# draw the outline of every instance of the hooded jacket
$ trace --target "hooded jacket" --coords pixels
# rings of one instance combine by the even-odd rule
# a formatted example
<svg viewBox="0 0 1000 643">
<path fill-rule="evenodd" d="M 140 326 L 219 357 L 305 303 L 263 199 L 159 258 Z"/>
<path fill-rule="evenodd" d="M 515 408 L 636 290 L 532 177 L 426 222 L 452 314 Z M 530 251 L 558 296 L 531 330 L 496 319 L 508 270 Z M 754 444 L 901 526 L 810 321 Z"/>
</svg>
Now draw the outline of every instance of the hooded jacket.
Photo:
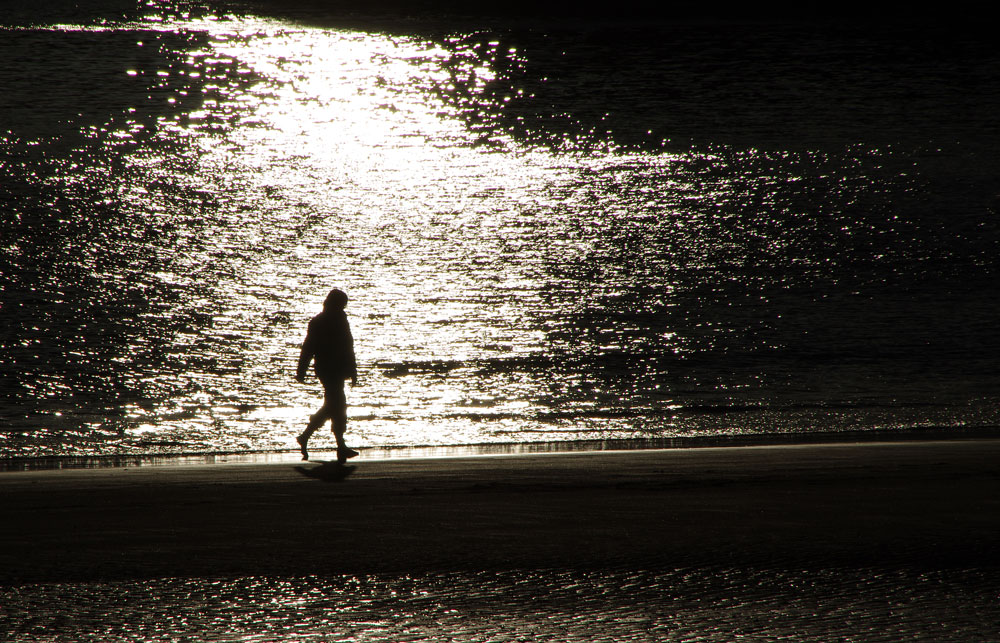
<svg viewBox="0 0 1000 643">
<path fill-rule="evenodd" d="M 310 362 L 314 362 L 314 366 L 317 377 L 322 381 L 344 380 L 357 377 L 357 367 L 352 335 L 345 310 L 327 305 L 322 312 L 314 317 L 309 323 L 306 337 L 303 343 L 298 361 L 297 376 L 301 379 L 306 375 Z"/>
</svg>

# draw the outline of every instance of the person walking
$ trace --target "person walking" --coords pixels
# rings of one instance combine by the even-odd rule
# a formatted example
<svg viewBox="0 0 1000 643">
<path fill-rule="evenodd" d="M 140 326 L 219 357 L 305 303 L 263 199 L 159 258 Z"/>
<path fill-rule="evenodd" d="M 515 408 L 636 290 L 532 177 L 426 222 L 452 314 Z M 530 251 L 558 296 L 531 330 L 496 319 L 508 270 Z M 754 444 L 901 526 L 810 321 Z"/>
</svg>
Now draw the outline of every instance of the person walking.
<svg viewBox="0 0 1000 643">
<path fill-rule="evenodd" d="M 296 378 L 300 383 L 304 382 L 310 363 L 314 363 L 314 370 L 324 389 L 324 405 L 310 418 L 305 431 L 296 438 L 301 450 L 303 460 L 308 460 L 308 441 L 312 434 L 330 419 L 337 444 L 337 460 L 341 463 L 358 455 L 357 451 L 347 447 L 344 438 L 347 422 L 347 407 L 344 383 L 350 378 L 352 387 L 357 384 L 357 367 L 351 331 L 345 310 L 348 300 L 347 294 L 338 289 L 332 289 L 325 300 L 323 310 L 309 322 L 306 337 L 302 345 L 297 368 Z"/>
</svg>

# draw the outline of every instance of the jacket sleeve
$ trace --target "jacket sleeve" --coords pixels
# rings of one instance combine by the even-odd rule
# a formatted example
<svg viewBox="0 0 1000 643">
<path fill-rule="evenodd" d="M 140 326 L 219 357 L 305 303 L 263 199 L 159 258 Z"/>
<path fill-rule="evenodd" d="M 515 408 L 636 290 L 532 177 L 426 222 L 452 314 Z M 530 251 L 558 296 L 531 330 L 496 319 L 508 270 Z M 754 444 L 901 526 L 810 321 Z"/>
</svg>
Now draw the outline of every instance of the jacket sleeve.
<svg viewBox="0 0 1000 643">
<path fill-rule="evenodd" d="M 348 349 L 347 354 L 348 361 L 347 368 L 349 377 L 354 378 L 358 377 L 356 356 L 354 348 L 353 336 L 348 325 L 347 330 L 347 335 L 348 341 L 347 345 Z"/>
<path fill-rule="evenodd" d="M 312 325 L 310 324 L 309 330 L 302 345 L 298 361 L 296 379 L 301 379 L 306 376 L 310 363 L 314 356 Z"/>
</svg>

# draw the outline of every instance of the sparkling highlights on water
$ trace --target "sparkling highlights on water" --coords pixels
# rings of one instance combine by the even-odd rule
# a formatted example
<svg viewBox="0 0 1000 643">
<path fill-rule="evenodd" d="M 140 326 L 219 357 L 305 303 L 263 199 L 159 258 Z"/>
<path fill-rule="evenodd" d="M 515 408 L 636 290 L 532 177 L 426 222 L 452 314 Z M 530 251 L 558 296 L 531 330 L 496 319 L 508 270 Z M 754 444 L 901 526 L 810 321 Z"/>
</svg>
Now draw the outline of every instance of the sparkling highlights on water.
<svg viewBox="0 0 1000 643">
<path fill-rule="evenodd" d="M 544 102 L 567 89 L 549 78 L 569 43 L 550 33 L 521 43 L 504 31 L 471 31 L 438 37 L 329 29 L 250 17 L 196 16 L 168 3 L 152 2 L 144 19 L 85 28 L 68 25 L 5 31 L 0 50 L 54 52 L 42 83 L 0 70 L 12 105 L 40 91 L 38 115 L 15 109 L 20 124 L 0 141 L 9 161 L 2 168 L 11 224 L 0 248 L 15 282 L 3 287 L 10 318 L 0 363 L 17 365 L 16 376 L 4 380 L 2 454 L 290 450 L 306 416 L 319 402 L 319 387 L 293 384 L 294 362 L 306 323 L 331 285 L 345 288 L 363 371 L 361 385 L 350 392 L 352 438 L 357 446 L 471 444 L 551 439 L 653 436 L 956 423 L 955 407 L 929 408 L 922 401 L 942 387 L 927 368 L 894 381 L 870 361 L 872 344 L 892 355 L 936 342 L 945 358 L 967 344 L 961 332 L 920 335 L 937 326 L 913 323 L 910 336 L 895 332 L 897 315 L 940 322 L 933 301 L 916 299 L 891 283 L 898 275 L 921 274 L 927 258 L 948 255 L 940 228 L 920 225 L 907 208 L 923 207 L 919 179 L 899 171 L 892 149 L 860 146 L 818 152 L 711 146 L 671 154 L 658 145 L 620 148 L 609 130 L 578 115 L 605 109 L 601 95 L 575 96 L 576 115 Z M 644 95 L 640 84 L 615 84 L 618 106 Z M 987 316 L 981 295 L 959 300 L 970 315 Z"/>
<path fill-rule="evenodd" d="M 69 172 L 56 178 L 82 192 L 81 199 L 106 201 L 112 216 L 89 224 L 90 257 L 72 264 L 94 281 L 132 289 L 149 303 L 136 311 L 120 310 L 128 343 L 107 360 L 111 366 L 124 358 L 142 380 L 118 382 L 129 431 L 106 447 L 240 449 L 285 446 L 317 396 L 289 385 L 291 366 L 305 322 L 332 283 L 351 291 L 359 353 L 368 368 L 352 403 L 363 444 L 446 444 L 509 439 L 519 420 L 551 407 L 532 372 L 547 368 L 551 302 L 544 291 L 549 267 L 589 253 L 593 226 L 571 210 L 579 174 L 544 151 L 525 149 L 513 155 L 480 149 L 467 126 L 471 113 L 491 103 L 487 93 L 499 42 L 472 37 L 449 40 L 452 50 L 418 38 L 301 28 L 261 21 L 209 21 L 137 28 L 131 48 L 140 56 L 120 72 L 133 84 L 132 103 L 119 117 L 85 128 L 86 176 Z M 45 396 L 64 398 L 72 389 L 45 386 Z M 481 418 L 497 420 L 494 431 L 483 433 Z M 106 254 L 126 258 L 128 263 L 104 261 Z M 499 145 L 504 131 L 489 129 Z"/>
<path fill-rule="evenodd" d="M 656 641 L 729 642 L 737 639 L 819 641 L 962 641 L 991 639 L 1000 620 L 995 573 L 966 570 L 928 572 L 869 569 L 792 571 L 712 568 L 649 572 L 556 570 L 391 577 L 371 576 L 323 578 L 164 579 L 141 582 L 35 585 L 1 590 L 0 612 L 8 619 L 10 641 L 32 641 L 50 637 L 78 641 L 170 641 L 195 639 L 227 641 L 457 641 Z"/>
</svg>

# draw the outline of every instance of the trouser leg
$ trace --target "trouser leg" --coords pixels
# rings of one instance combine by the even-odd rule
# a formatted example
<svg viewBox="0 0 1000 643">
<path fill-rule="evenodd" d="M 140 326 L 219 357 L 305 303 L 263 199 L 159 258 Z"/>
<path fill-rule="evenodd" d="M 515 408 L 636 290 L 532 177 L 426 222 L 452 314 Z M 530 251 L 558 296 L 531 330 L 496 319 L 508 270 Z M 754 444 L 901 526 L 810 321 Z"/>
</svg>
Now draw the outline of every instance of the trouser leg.
<svg viewBox="0 0 1000 643">
<path fill-rule="evenodd" d="M 327 397 L 325 407 L 329 416 L 332 421 L 332 428 L 339 449 L 346 449 L 346 444 L 344 438 L 347 424 L 346 401 L 346 397 L 343 386 L 343 380 L 327 388 Z"/>
<path fill-rule="evenodd" d="M 325 413 L 326 407 L 325 406 L 311 416 L 306 428 L 301 436 L 304 440 L 308 440 L 311 435 L 324 424 L 328 417 Z"/>
<path fill-rule="evenodd" d="M 301 444 L 305 443 L 315 431 L 322 427 L 327 420 L 331 420 L 334 435 L 339 450 L 348 450 L 343 436 L 347 427 L 346 398 L 343 379 L 332 381 L 323 381 L 324 389 L 324 405 L 310 419 L 304 432 L 299 438 Z"/>
</svg>

